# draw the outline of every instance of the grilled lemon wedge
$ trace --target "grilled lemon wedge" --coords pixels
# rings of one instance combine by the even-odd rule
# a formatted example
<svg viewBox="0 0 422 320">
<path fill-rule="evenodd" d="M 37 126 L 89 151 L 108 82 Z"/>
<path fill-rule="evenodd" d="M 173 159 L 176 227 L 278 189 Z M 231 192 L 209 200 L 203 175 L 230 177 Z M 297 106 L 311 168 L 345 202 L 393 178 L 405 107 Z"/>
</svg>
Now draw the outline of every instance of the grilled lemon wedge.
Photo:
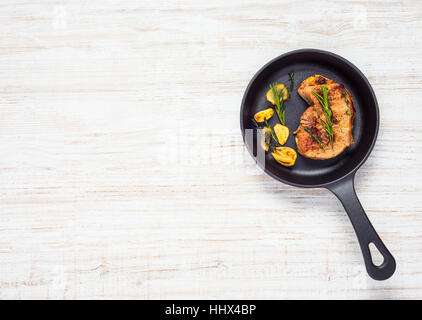
<svg viewBox="0 0 422 320">
<path fill-rule="evenodd" d="M 255 114 L 254 117 L 255 121 L 260 122 L 262 122 L 266 120 L 264 119 L 268 120 L 273 116 L 274 112 L 275 111 L 271 108 L 267 108 L 269 109 L 263 110 Z"/>
<path fill-rule="evenodd" d="M 273 129 L 278 141 L 281 144 L 279 145 L 283 145 L 285 144 L 287 140 L 289 135 L 289 131 L 288 127 L 285 126 L 280 124 L 276 124 Z"/>
<path fill-rule="evenodd" d="M 288 99 L 289 97 L 289 93 L 285 85 L 283 84 L 277 84 L 276 86 L 278 94 L 279 93 L 281 93 L 281 95 L 284 101 Z M 275 98 L 273 93 L 271 89 L 266 93 L 266 97 L 268 101 L 274 105 L 276 104 Z"/>
<path fill-rule="evenodd" d="M 292 166 L 294 165 L 297 158 L 297 154 L 295 150 L 289 147 L 278 147 L 273 150 L 272 155 L 277 162 L 285 166 Z"/>
<path fill-rule="evenodd" d="M 267 128 L 269 127 L 265 127 L 261 130 L 260 135 L 260 144 L 263 150 L 268 151 L 270 143 L 271 143 L 271 129 Z"/>
</svg>

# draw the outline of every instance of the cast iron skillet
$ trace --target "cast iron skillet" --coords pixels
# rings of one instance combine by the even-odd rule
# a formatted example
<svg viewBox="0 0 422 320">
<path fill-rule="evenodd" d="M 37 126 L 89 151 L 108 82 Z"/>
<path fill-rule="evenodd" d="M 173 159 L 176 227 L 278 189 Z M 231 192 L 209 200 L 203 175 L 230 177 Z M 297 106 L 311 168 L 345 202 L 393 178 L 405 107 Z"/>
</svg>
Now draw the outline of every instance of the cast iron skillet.
<svg viewBox="0 0 422 320">
<path fill-rule="evenodd" d="M 240 125 L 244 141 L 248 150 L 263 170 L 272 177 L 282 182 L 296 187 L 313 188 L 326 188 L 335 194 L 343 205 L 351 221 L 359 241 L 368 274 L 375 280 L 384 280 L 393 275 L 396 265 L 394 258 L 383 243 L 365 213 L 357 197 L 354 187 L 354 176 L 361 165 L 366 161 L 374 146 L 377 137 L 379 125 L 379 111 L 376 98 L 371 86 L 366 78 L 358 68 L 344 58 L 329 52 L 312 49 L 304 49 L 289 52 L 278 57 L 268 63 L 257 72 L 250 82 L 246 90 L 242 101 L 240 115 Z M 291 133 L 286 145 L 296 149 L 293 132 L 298 127 L 300 116 L 309 105 L 297 94 L 297 86 L 306 78 L 315 74 L 320 74 L 345 85 L 352 95 L 357 113 L 354 122 L 353 135 L 355 143 L 338 156 L 328 160 L 314 160 L 308 159 L 298 154 L 296 164 L 292 167 L 285 167 L 275 162 L 270 153 L 262 157 L 257 156 L 257 147 L 256 130 L 250 131 L 255 128 L 251 120 L 256 112 L 270 106 L 265 97 L 270 83 L 281 82 L 288 86 L 288 72 L 295 72 L 295 83 L 291 98 L 287 101 L 286 114 L 286 123 Z M 384 258 L 383 264 L 377 266 L 373 263 L 369 246 L 370 242 L 374 244 Z M 278 120 L 276 114 L 268 121 L 274 125 Z"/>
</svg>

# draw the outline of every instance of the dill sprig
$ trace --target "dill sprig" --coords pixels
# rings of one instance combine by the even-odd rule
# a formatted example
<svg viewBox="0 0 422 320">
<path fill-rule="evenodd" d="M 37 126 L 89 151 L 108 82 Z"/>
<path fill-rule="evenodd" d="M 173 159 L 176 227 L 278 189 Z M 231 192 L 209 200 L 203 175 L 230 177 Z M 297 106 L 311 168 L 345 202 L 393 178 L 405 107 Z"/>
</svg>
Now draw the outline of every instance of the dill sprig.
<svg viewBox="0 0 422 320">
<path fill-rule="evenodd" d="M 322 96 L 317 93 L 313 91 L 312 93 L 317 99 L 321 105 L 325 116 L 325 121 L 321 119 L 324 129 L 327 133 L 329 136 L 330 144 L 332 148 L 333 146 L 333 135 L 332 118 L 331 120 L 332 115 L 332 111 L 329 105 L 328 94 L 328 90 L 326 86 L 322 86 Z"/>
<path fill-rule="evenodd" d="M 277 87 L 277 83 L 272 83 L 274 84 L 270 84 L 270 88 L 273 94 L 275 101 L 275 109 L 280 122 L 283 126 L 285 123 L 285 106 L 283 98 L 283 92 L 284 88 L 282 88 L 279 93 Z"/>
<path fill-rule="evenodd" d="M 304 127 L 305 131 L 309 133 L 313 139 L 313 140 L 317 142 L 320 148 L 324 150 L 324 146 L 318 137 L 316 137 L 312 131 L 308 127 Z"/>
<path fill-rule="evenodd" d="M 289 78 L 290 84 L 289 91 L 292 92 L 294 85 L 294 74 L 295 73 L 291 72 L 290 71 L 289 76 L 290 80 Z"/>
<path fill-rule="evenodd" d="M 347 115 L 351 115 L 350 104 L 349 100 L 348 99 L 346 91 L 343 91 L 342 94 L 346 102 L 348 109 L 346 112 Z"/>
</svg>

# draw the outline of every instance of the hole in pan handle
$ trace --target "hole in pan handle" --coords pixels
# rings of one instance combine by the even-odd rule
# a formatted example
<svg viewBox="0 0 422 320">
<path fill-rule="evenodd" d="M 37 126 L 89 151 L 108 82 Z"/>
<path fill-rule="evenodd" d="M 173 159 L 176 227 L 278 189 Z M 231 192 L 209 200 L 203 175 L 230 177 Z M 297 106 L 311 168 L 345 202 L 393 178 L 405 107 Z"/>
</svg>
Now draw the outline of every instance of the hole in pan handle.
<svg viewBox="0 0 422 320">
<path fill-rule="evenodd" d="M 343 205 L 351 221 L 359 242 L 367 271 L 370 277 L 376 280 L 385 280 L 392 276 L 396 268 L 396 263 L 394 258 L 382 241 L 375 230 L 367 216 L 356 194 L 354 186 L 354 180 L 355 172 L 354 172 L 343 179 L 327 186 L 327 188 L 336 195 Z M 373 263 L 370 250 L 370 243 L 374 244 L 382 256 L 384 260 L 382 264 L 377 266 Z"/>
</svg>

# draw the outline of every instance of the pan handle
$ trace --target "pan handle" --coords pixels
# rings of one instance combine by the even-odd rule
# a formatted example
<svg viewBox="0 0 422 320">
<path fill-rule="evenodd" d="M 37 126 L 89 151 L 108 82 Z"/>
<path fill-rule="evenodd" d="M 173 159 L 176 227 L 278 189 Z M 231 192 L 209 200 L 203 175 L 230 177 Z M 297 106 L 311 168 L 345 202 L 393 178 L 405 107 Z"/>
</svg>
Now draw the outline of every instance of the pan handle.
<svg viewBox="0 0 422 320">
<path fill-rule="evenodd" d="M 356 194 L 354 186 L 354 179 L 355 173 L 353 173 L 336 183 L 328 186 L 327 188 L 336 195 L 343 205 L 350 219 L 358 239 L 362 252 L 367 272 L 374 280 L 385 280 L 392 276 L 396 267 L 396 263 L 394 258 L 384 244 L 373 227 L 366 214 Z M 373 263 L 369 246 L 372 242 L 384 258 L 383 264 L 377 266 Z"/>
</svg>

